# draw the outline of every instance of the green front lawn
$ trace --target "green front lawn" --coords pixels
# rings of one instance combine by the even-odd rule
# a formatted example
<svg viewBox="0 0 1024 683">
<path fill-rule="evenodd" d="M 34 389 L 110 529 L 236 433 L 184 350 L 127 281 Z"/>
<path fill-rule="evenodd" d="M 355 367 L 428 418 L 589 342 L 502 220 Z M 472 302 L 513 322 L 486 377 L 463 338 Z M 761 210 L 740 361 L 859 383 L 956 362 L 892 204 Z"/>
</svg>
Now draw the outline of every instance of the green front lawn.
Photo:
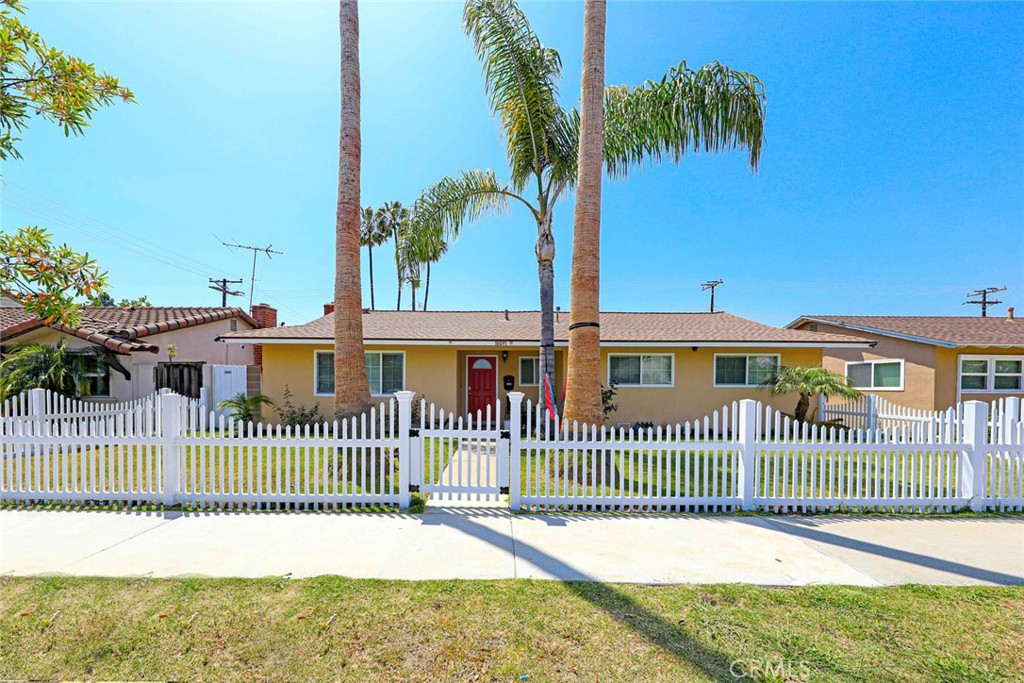
<svg viewBox="0 0 1024 683">
<path fill-rule="evenodd" d="M 305 680 L 382 681 L 731 681 L 730 665 L 735 671 L 770 670 L 741 680 L 766 681 L 862 681 L 979 682 L 1024 680 L 1024 588 L 988 587 L 959 588 L 910 586 L 891 588 L 820 587 L 781 589 L 731 585 L 693 586 L 642 586 L 519 580 L 402 582 L 325 577 L 298 581 L 287 580 L 18 578 L 0 577 L 0 679 L 288 681 Z"/>
</svg>

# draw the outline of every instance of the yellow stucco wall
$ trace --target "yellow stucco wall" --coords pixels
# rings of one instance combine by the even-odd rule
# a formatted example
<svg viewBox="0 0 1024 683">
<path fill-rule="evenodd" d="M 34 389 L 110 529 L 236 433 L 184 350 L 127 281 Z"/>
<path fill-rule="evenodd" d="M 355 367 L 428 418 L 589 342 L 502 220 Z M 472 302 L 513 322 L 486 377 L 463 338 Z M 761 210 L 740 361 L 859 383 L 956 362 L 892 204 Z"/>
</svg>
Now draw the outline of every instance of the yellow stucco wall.
<svg viewBox="0 0 1024 683">
<path fill-rule="evenodd" d="M 858 331 L 852 331 L 846 328 L 817 323 L 817 332 L 851 335 L 877 342 L 875 348 L 825 348 L 822 364 L 825 368 L 840 374 L 845 374 L 846 363 L 887 359 L 904 359 L 904 382 L 902 391 L 888 389 L 864 391 L 881 396 L 894 403 L 913 408 L 930 410 L 935 409 L 937 376 L 936 369 L 936 346 Z M 798 329 L 808 330 L 811 324 L 806 323 Z M 954 384 L 956 374 L 954 366 Z"/>
<path fill-rule="evenodd" d="M 609 423 L 643 421 L 668 424 L 684 420 L 698 419 L 735 400 L 751 398 L 767 402 L 789 413 L 796 404 L 797 396 L 772 397 L 756 387 L 713 387 L 715 353 L 779 354 L 784 365 L 816 365 L 822 362 L 822 349 L 766 349 L 660 348 L 608 348 L 602 354 L 602 382 L 607 384 L 608 353 L 670 353 L 674 355 L 675 381 L 673 387 L 620 387 L 616 400 L 620 408 L 609 419 Z M 406 389 L 421 393 L 440 408 L 461 413 L 465 408 L 466 357 L 472 355 L 497 356 L 499 396 L 503 401 L 507 393 L 502 386 L 502 376 L 510 374 L 515 377 L 516 390 L 524 391 L 528 400 L 538 401 L 538 388 L 519 386 L 519 357 L 536 356 L 537 350 L 514 347 L 504 349 L 491 346 L 469 347 L 441 346 L 367 346 L 367 350 L 405 351 Z M 332 398 L 313 396 L 314 354 L 316 350 L 332 350 L 328 345 L 283 345 L 265 344 L 264 348 L 263 391 L 276 403 L 281 404 L 285 386 L 290 386 L 295 405 L 319 405 L 322 416 L 332 414 Z M 565 374 L 566 348 L 558 348 L 556 352 L 556 393 L 561 396 Z M 503 361 L 500 353 L 508 350 L 509 358 Z"/>
</svg>

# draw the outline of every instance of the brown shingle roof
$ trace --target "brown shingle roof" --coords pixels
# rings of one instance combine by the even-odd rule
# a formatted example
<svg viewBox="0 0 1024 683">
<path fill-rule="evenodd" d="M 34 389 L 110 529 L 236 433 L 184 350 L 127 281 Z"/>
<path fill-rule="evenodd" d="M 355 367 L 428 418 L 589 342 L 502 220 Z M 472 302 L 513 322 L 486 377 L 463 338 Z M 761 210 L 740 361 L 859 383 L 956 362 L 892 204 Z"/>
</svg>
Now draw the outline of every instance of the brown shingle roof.
<svg viewBox="0 0 1024 683">
<path fill-rule="evenodd" d="M 148 307 L 130 308 L 108 307 L 81 307 L 80 312 L 80 322 L 77 328 L 71 328 L 61 324 L 48 325 L 53 328 L 122 354 L 145 351 L 155 353 L 160 349 L 155 345 L 139 341 L 141 337 L 226 319 L 238 317 L 255 327 L 255 321 L 240 308 L 190 307 Z M 0 311 L 0 339 L 6 340 L 47 325 L 42 321 L 29 315 L 19 306 L 1 306 Z"/>
<path fill-rule="evenodd" d="M 769 326 L 725 313 L 650 313 L 606 312 L 601 314 L 601 343 L 678 343 L 695 344 L 736 343 L 754 346 L 761 344 L 784 344 L 818 346 L 856 344 L 867 344 L 865 340 L 851 336 L 806 332 Z M 363 314 L 364 337 L 367 341 L 464 342 L 538 342 L 541 313 L 534 311 L 510 311 L 506 320 L 504 311 L 372 311 Z M 327 341 L 333 339 L 333 315 L 329 314 L 305 324 L 239 332 L 222 335 L 223 339 Z M 555 341 L 565 342 L 568 336 L 569 314 L 562 311 L 555 326 Z"/>
<path fill-rule="evenodd" d="M 1024 320 L 1003 317 L 935 316 L 866 316 L 808 315 L 801 318 L 792 325 L 815 321 L 848 328 L 855 334 L 858 330 L 916 338 L 922 342 L 952 347 L 965 346 L 1001 346 L 1005 347 L 1024 346 Z"/>
</svg>

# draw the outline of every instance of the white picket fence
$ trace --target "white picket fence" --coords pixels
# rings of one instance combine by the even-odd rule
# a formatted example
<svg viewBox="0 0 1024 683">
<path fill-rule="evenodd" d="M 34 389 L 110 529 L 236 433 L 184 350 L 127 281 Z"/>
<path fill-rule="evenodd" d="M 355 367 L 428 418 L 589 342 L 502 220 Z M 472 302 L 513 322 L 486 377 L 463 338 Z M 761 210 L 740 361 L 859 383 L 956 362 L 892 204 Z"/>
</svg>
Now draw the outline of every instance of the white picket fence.
<svg viewBox="0 0 1024 683">
<path fill-rule="evenodd" d="M 523 452 L 521 495 L 515 496 L 517 468 L 512 466 L 512 508 L 517 509 L 590 509 L 695 511 L 764 510 L 809 512 L 850 508 L 899 511 L 950 510 L 958 508 L 1024 510 L 1024 424 L 1020 420 L 1020 403 L 1011 399 L 990 406 L 972 401 L 929 422 L 926 428 L 908 423 L 868 430 L 800 424 L 769 406 L 750 400 L 735 402 L 698 421 L 637 431 L 563 424 L 556 430 L 540 407 L 527 404 L 526 435 L 518 445 L 513 435 L 512 452 L 519 446 Z"/>
<path fill-rule="evenodd" d="M 60 405 L 37 393 L 0 418 L 0 501 L 79 503 L 114 502 L 232 508 L 335 509 L 372 506 L 407 507 L 414 491 L 434 502 L 493 499 L 507 493 L 512 510 L 724 511 L 755 510 L 807 512 L 848 509 L 891 511 L 1024 510 L 1024 433 L 1019 398 L 994 403 L 968 402 L 928 422 L 860 430 L 800 423 L 752 399 L 735 402 L 698 421 L 640 430 L 553 423 L 542 406 L 525 403 L 520 392 L 509 393 L 507 416 L 500 401 L 470 417 L 455 416 L 423 402 L 415 425 L 412 418 L 413 393 L 405 390 L 358 418 L 300 428 L 246 424 L 205 411 L 198 403 L 167 393 L 101 416 L 82 415 L 83 407 L 69 404 L 69 413 L 51 412 Z"/>
</svg>

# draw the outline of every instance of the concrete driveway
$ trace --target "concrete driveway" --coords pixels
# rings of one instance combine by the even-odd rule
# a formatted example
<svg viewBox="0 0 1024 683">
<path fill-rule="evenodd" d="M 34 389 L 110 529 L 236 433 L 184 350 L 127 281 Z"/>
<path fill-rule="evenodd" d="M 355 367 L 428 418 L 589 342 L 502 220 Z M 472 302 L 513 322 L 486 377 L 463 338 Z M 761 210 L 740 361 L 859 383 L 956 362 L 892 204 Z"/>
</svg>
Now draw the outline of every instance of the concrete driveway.
<svg viewBox="0 0 1024 683">
<path fill-rule="evenodd" d="M 706 517 L 682 515 L 553 514 L 515 515 L 496 507 L 430 508 L 422 515 L 351 513 L 210 513 L 0 510 L 0 573 L 19 575 L 48 574 L 123 576 L 173 576 L 188 575 L 254 577 L 287 574 L 303 577 L 327 574 L 394 579 L 476 579 L 529 578 L 649 583 L 750 583 L 766 585 L 849 584 L 872 586 L 905 583 L 964 584 L 1024 584 L 1024 517 L 970 517 L 937 519 L 902 517 Z"/>
</svg>

